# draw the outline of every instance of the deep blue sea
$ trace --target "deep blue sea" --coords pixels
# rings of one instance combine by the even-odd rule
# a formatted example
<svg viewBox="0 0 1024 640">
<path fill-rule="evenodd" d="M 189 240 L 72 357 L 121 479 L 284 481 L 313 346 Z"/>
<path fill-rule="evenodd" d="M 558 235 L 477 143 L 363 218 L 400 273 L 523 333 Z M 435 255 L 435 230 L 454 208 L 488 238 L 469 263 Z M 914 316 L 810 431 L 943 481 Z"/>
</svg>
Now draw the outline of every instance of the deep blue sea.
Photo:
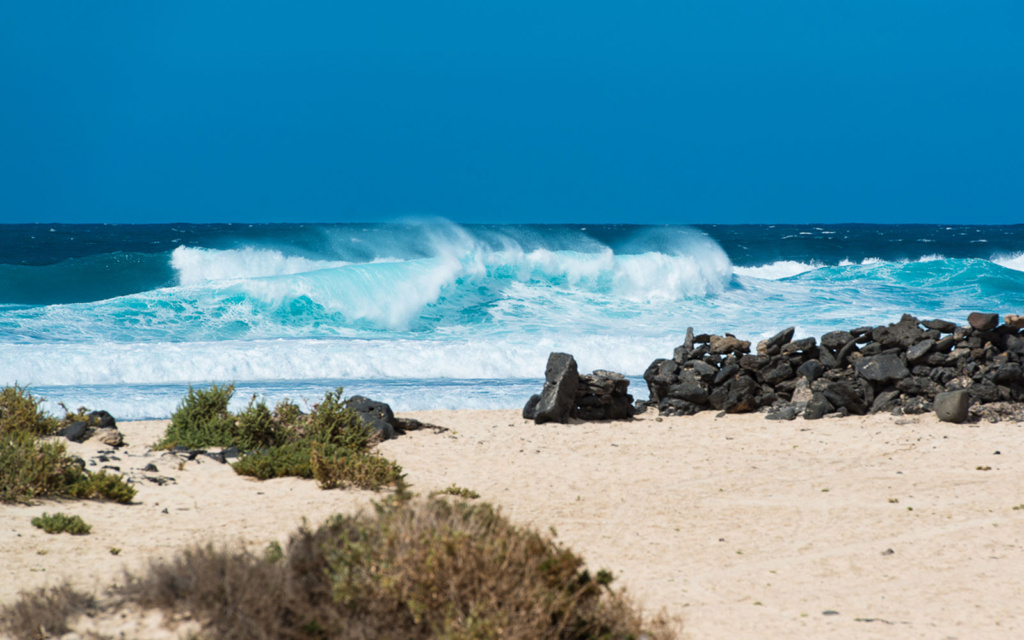
<svg viewBox="0 0 1024 640">
<path fill-rule="evenodd" d="M 251 395 L 313 401 L 335 386 L 390 403 L 395 409 L 520 407 L 539 387 L 549 351 L 574 353 L 582 371 L 612 369 L 632 376 L 634 397 L 647 398 L 641 374 L 653 358 L 669 356 L 691 325 L 699 332 L 729 332 L 754 341 L 793 324 L 799 337 L 867 324 L 895 322 L 903 312 L 964 322 L 970 310 L 1024 313 L 1024 226 L 839 225 L 649 226 L 611 225 L 461 225 L 435 220 L 392 224 L 0 225 L 0 384 L 27 384 L 57 411 L 56 403 L 106 409 L 121 419 L 169 416 L 189 385 L 234 381 L 239 405 Z"/>
</svg>

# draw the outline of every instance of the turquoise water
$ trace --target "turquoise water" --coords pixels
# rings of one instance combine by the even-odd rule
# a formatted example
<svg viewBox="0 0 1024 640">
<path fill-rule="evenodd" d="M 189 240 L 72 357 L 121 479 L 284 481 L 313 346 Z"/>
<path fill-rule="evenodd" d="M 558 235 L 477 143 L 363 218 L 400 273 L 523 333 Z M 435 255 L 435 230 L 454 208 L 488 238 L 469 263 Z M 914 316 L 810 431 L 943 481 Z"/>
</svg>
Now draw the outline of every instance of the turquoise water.
<svg viewBox="0 0 1024 640">
<path fill-rule="evenodd" d="M 687 326 L 757 340 L 792 324 L 798 336 L 897 320 L 903 312 L 962 321 L 970 311 L 1024 312 L 1024 225 L 980 227 L 871 225 L 654 227 L 650 226 L 462 226 L 436 220 L 386 225 L 0 225 L 0 384 L 28 384 L 54 401 L 107 409 L 121 418 L 166 417 L 189 384 L 237 382 L 240 403 L 250 394 L 315 399 L 332 386 L 383 399 L 399 409 L 519 407 L 536 387 L 549 351 L 573 352 L 583 370 L 610 368 L 637 378 L 653 358 L 666 356 L 683 338 Z M 634 396 L 646 398 L 646 388 L 634 382 Z"/>
</svg>

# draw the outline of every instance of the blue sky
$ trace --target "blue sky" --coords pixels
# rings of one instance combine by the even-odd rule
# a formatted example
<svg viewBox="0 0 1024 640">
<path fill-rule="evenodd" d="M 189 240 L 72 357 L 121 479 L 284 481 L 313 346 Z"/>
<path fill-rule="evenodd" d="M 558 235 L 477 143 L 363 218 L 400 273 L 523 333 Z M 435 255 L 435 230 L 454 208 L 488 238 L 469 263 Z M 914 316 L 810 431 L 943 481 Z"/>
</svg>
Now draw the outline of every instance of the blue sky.
<svg viewBox="0 0 1024 640">
<path fill-rule="evenodd" d="M 1024 2 L 1012 1 L 705 2 L 311 2 L 37 2 L 0 4 L 0 222 L 371 221 L 424 213 L 463 222 L 640 222 L 644 223 L 897 222 L 1024 223 Z"/>
</svg>

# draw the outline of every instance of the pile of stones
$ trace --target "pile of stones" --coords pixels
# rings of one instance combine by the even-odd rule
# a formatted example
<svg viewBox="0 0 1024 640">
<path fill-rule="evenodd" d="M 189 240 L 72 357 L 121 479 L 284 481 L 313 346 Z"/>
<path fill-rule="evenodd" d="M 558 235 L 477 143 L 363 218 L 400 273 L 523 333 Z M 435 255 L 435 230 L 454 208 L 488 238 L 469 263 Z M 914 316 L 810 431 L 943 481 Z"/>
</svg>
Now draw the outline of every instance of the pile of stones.
<svg viewBox="0 0 1024 640">
<path fill-rule="evenodd" d="M 706 410 L 730 412 L 768 411 L 768 419 L 793 419 L 800 415 L 807 419 L 884 411 L 896 413 L 922 413 L 935 410 L 944 421 L 963 422 L 970 415 L 1018 415 L 1024 396 L 1024 336 L 1024 317 L 1008 315 L 1000 325 L 998 314 L 971 313 L 966 327 L 942 320 L 920 320 L 907 314 L 890 326 L 866 326 L 795 340 L 793 327 L 759 343 L 753 355 L 749 343 L 732 335 L 696 335 L 688 328 L 684 344 L 676 348 L 672 358 L 655 360 L 644 373 L 651 397 L 637 408 L 656 407 L 662 415 L 690 415 Z"/>
<path fill-rule="evenodd" d="M 621 374 L 598 369 L 591 374 L 579 374 L 576 362 L 572 355 L 561 353 L 550 353 L 545 373 L 545 383 L 541 394 L 533 395 L 526 404 L 522 414 L 525 419 L 533 419 L 536 423 L 555 422 L 566 423 L 572 418 L 588 421 L 595 420 L 619 420 L 631 418 L 635 412 L 633 398 L 628 392 L 630 381 Z"/>
<path fill-rule="evenodd" d="M 94 439 L 103 444 L 117 448 L 124 444 L 123 434 L 118 430 L 114 417 L 106 411 L 94 411 L 85 416 L 85 420 L 75 421 L 62 429 L 56 434 L 74 442 L 82 442 L 89 439 Z"/>
</svg>

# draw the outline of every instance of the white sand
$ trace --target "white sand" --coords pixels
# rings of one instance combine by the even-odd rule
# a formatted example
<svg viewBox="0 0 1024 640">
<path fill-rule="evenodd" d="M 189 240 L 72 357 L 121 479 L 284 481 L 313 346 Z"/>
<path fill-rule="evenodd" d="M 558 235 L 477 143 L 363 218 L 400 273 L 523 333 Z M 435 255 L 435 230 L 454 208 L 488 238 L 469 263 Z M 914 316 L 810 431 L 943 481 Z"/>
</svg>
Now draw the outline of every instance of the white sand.
<svg viewBox="0 0 1024 640">
<path fill-rule="evenodd" d="M 836 420 L 773 422 L 756 415 L 655 419 L 650 413 L 633 422 L 537 426 L 522 420 L 516 411 L 437 411 L 407 415 L 451 429 L 449 433 L 415 432 L 381 445 L 383 453 L 401 463 L 415 491 L 424 493 L 454 484 L 476 490 L 515 521 L 544 530 L 554 526 L 559 538 L 595 568 L 607 567 L 644 607 L 680 616 L 688 638 L 1024 638 L 1024 512 L 1024 482 L 1024 429 L 1020 423 L 949 425 L 926 416 L 897 420 L 888 415 Z M 260 482 L 235 475 L 229 467 L 209 460 L 178 465 L 147 457 L 147 448 L 162 434 L 163 421 L 121 424 L 129 445 L 116 453 L 123 471 L 153 462 L 177 483 L 160 486 L 142 482 L 135 505 L 48 501 L 32 506 L 0 505 L 0 602 L 10 602 L 19 591 L 65 580 L 90 589 L 119 579 L 124 568 L 134 569 L 191 543 L 236 541 L 258 550 L 274 539 L 283 542 L 305 517 L 315 525 L 334 512 L 352 512 L 376 497 L 365 491 L 322 491 L 311 481 L 288 479 Z M 29 524 L 32 516 L 57 511 L 81 515 L 94 529 L 89 536 L 47 535 Z M 88 443 L 70 447 L 85 454 L 98 448 Z"/>
</svg>

